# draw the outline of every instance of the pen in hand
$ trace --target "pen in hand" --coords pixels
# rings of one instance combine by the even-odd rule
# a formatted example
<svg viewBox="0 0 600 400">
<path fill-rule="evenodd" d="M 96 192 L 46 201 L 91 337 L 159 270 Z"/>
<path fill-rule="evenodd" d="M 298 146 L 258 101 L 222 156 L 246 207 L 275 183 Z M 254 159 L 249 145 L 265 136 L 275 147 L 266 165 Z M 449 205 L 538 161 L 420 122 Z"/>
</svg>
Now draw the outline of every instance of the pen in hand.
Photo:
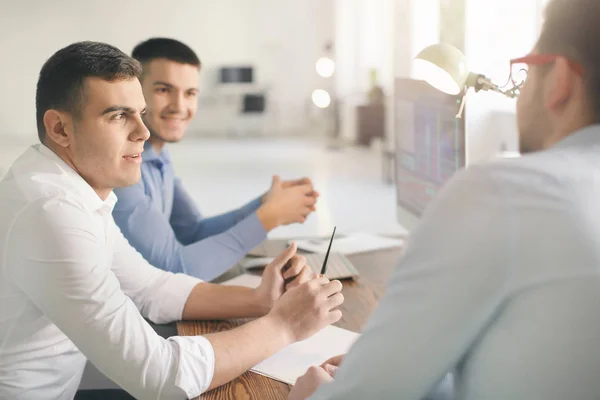
<svg viewBox="0 0 600 400">
<path fill-rule="evenodd" d="M 336 229 L 336 227 L 335 226 L 329 243 L 329 244 L 324 260 L 319 277 L 321 277 L 325 276 L 328 259 L 330 252 L 333 240 L 335 235 Z"/>
<path fill-rule="evenodd" d="M 326 269 L 328 261 L 328 259 L 331 249 L 337 226 L 336 228 L 335 226 L 328 246 L 328 247 L 322 266 L 320 273 L 316 276 L 317 278 L 324 277 L 326 274 Z M 287 264 L 283 267 L 282 272 L 284 272 L 291 267 L 291 260 L 286 263 Z M 291 277 L 284 280 L 284 284 L 286 285 L 292 282 L 296 277 L 294 276 L 295 277 Z"/>
</svg>

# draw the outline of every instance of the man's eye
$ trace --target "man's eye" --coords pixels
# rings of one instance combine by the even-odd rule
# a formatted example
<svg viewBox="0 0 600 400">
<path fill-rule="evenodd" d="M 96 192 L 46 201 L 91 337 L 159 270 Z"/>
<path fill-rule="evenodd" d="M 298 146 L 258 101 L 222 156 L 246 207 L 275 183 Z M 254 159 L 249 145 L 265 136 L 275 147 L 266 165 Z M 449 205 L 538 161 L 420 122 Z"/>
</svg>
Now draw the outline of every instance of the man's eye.
<svg viewBox="0 0 600 400">
<path fill-rule="evenodd" d="M 125 119 L 126 116 L 125 113 L 120 113 L 113 115 L 111 119 L 116 120 L 121 120 Z"/>
<path fill-rule="evenodd" d="M 168 88 L 167 88 L 161 87 L 163 88 L 157 88 L 156 91 L 158 93 L 166 93 L 168 92 Z"/>
</svg>

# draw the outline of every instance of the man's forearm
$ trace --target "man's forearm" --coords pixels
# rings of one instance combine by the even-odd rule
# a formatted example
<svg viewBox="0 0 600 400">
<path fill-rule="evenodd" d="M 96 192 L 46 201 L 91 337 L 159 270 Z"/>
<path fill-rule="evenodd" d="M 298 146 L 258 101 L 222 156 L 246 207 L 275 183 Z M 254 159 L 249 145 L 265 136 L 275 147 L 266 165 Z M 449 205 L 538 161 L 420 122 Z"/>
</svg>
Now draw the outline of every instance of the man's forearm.
<svg viewBox="0 0 600 400">
<path fill-rule="evenodd" d="M 270 305 L 261 303 L 254 289 L 245 287 L 231 286 L 226 286 L 202 282 L 195 286 L 192 290 L 185 304 L 182 319 L 189 320 L 223 319 L 253 317 L 259 317 L 265 315 L 270 309 Z"/>
<path fill-rule="evenodd" d="M 282 349 L 293 342 L 290 334 L 274 318 L 266 317 L 255 320 L 233 330 L 205 335 L 213 346 L 215 358 L 215 367 L 213 379 L 210 385 L 209 390 L 220 386 L 236 378 L 246 371 Z"/>
</svg>

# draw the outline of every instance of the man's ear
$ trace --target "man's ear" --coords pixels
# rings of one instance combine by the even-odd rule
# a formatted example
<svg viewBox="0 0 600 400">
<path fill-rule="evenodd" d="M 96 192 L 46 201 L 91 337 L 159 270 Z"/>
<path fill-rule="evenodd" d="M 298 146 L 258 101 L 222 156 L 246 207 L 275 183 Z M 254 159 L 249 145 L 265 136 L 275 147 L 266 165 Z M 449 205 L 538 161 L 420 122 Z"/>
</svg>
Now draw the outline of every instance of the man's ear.
<svg viewBox="0 0 600 400">
<path fill-rule="evenodd" d="M 547 109 L 551 110 L 555 110 L 563 107 L 568 101 L 572 97 L 575 83 L 573 71 L 569 65 L 569 63 L 564 57 L 560 57 L 556 60 L 552 69 L 545 78 L 546 86 L 544 97 L 544 104 Z"/>
<path fill-rule="evenodd" d="M 62 147 L 66 148 L 71 144 L 73 132 L 72 116 L 68 113 L 60 111 L 54 109 L 50 109 L 45 112 L 43 120 L 46 131 L 46 140 L 53 142 Z"/>
</svg>

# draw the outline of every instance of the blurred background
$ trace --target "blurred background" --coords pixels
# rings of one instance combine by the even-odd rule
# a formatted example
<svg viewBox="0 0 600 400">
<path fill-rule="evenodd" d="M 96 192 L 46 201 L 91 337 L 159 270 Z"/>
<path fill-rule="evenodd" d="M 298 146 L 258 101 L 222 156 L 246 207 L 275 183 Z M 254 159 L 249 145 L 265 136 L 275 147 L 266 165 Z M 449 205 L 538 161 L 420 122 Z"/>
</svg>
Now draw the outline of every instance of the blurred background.
<svg viewBox="0 0 600 400">
<path fill-rule="evenodd" d="M 454 45 L 466 54 L 469 67 L 503 84 L 509 76 L 509 59 L 524 55 L 530 50 L 541 25 L 545 0 L 175 0 L 82 1 L 0 0 L 0 73 L 3 78 L 3 94 L 0 98 L 0 178 L 26 147 L 37 142 L 35 123 L 35 87 L 39 71 L 44 61 L 60 48 L 80 40 L 104 41 L 129 53 L 136 44 L 150 37 L 160 36 L 176 38 L 193 48 L 202 61 L 198 112 L 183 142 L 169 146 L 178 174 L 204 214 L 211 215 L 237 207 L 267 190 L 273 173 L 286 178 L 310 176 L 321 194 L 317 212 L 303 225 L 283 227 L 271 232 L 271 237 L 327 235 L 334 224 L 344 233 L 363 232 L 399 235 L 405 231 L 397 210 L 398 184 L 394 185 L 398 159 L 396 143 L 400 130 L 405 128 L 397 99 L 403 96 L 400 80 L 413 77 L 412 59 L 423 47 L 440 42 Z M 467 163 L 486 161 L 505 151 L 518 151 L 514 107 L 516 102 L 493 93 L 470 93 L 467 98 L 461 150 Z"/>
</svg>

